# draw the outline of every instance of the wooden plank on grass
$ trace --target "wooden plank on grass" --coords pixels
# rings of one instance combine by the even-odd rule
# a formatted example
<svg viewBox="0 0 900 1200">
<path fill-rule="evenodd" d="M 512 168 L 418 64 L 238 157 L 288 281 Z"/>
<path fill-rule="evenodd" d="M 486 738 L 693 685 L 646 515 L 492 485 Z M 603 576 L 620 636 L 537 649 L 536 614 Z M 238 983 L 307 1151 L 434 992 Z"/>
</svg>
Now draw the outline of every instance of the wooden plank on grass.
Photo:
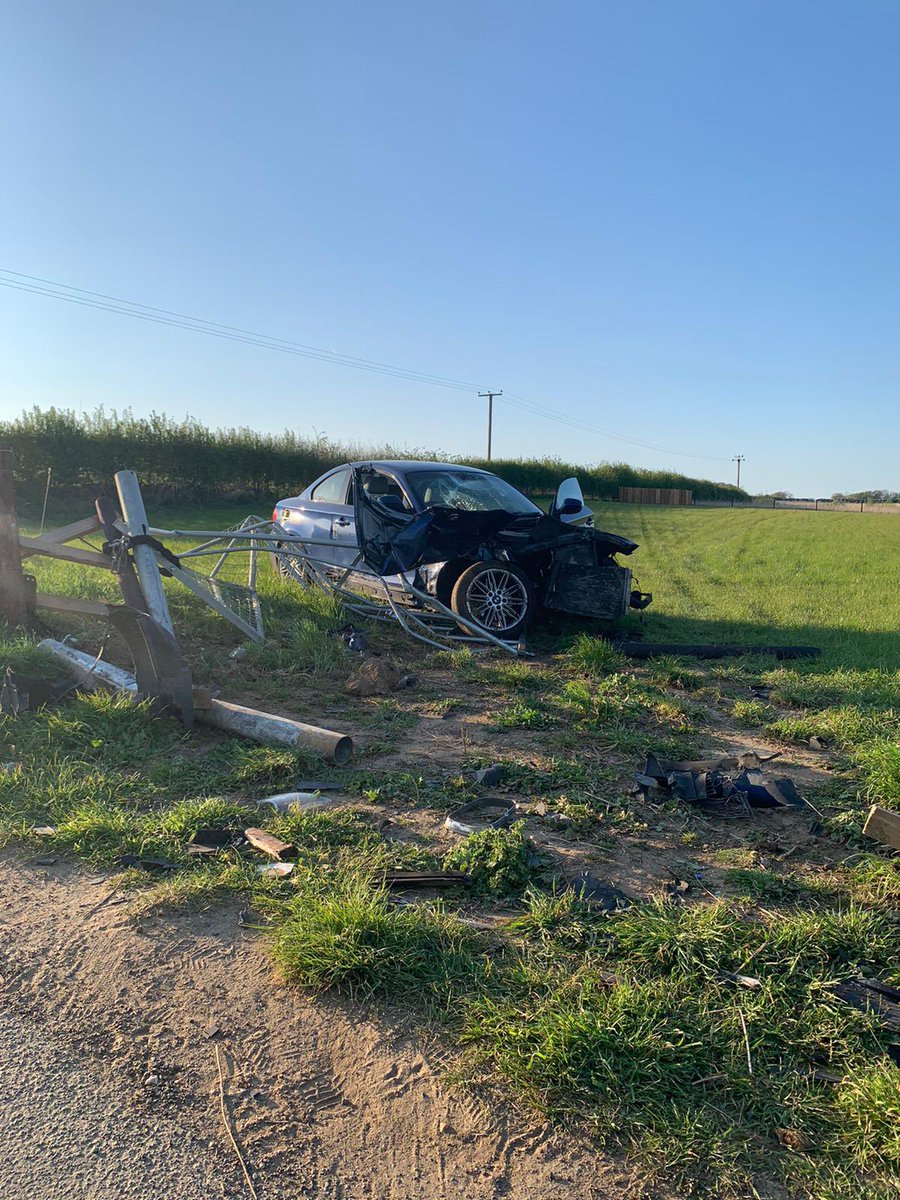
<svg viewBox="0 0 900 1200">
<path fill-rule="evenodd" d="M 244 830 L 244 836 L 251 845 L 276 860 L 282 860 L 295 852 L 295 848 L 291 845 L 282 841 L 273 835 L 264 830 L 252 827 Z"/>
<path fill-rule="evenodd" d="M 864 835 L 900 851 L 900 814 L 891 811 L 878 806 L 873 805 L 870 810 L 863 829 Z"/>
</svg>

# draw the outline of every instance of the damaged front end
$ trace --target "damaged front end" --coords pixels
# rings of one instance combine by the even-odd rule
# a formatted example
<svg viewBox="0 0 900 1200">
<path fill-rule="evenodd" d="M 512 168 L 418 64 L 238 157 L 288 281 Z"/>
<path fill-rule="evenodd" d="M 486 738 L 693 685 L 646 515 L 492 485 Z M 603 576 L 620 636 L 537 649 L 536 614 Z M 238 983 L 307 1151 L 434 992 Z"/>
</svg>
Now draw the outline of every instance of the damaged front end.
<svg viewBox="0 0 900 1200">
<path fill-rule="evenodd" d="M 509 512 L 501 510 L 479 511 L 433 505 L 417 513 L 403 512 L 366 493 L 368 467 L 355 467 L 354 507 L 358 546 L 365 565 L 381 578 L 414 574 L 420 588 L 440 598 L 442 585 L 449 597 L 448 578 L 456 577 L 466 566 L 477 563 L 510 564 L 529 578 L 536 604 L 544 608 L 602 620 L 616 620 L 632 609 L 645 609 L 653 597 L 634 588 L 631 571 L 617 562 L 617 554 L 631 555 L 638 544 L 619 535 L 598 531 L 588 524 L 568 525 L 551 507 L 551 515 Z"/>
</svg>

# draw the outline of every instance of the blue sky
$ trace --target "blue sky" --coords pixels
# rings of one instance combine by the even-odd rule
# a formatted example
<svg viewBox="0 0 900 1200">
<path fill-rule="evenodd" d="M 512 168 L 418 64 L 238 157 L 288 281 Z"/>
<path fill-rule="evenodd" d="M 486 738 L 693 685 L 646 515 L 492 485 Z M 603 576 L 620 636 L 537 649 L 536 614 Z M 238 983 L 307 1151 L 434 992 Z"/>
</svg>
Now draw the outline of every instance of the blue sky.
<svg viewBox="0 0 900 1200">
<path fill-rule="evenodd" d="M 496 403 L 495 455 L 557 454 L 574 461 L 622 460 L 733 479 L 732 454 L 744 453 L 747 486 L 809 495 L 900 484 L 898 392 L 900 6 L 892 0 L 551 2 L 209 3 L 0 2 L 0 266 L 300 342 L 516 393 L 597 432 Z M 202 420 L 460 452 L 483 449 L 485 403 L 472 392 L 438 388 L 198 335 L 0 287 L 0 418 L 33 404 L 191 413 Z M 613 438 L 601 428 L 663 449 Z"/>
</svg>

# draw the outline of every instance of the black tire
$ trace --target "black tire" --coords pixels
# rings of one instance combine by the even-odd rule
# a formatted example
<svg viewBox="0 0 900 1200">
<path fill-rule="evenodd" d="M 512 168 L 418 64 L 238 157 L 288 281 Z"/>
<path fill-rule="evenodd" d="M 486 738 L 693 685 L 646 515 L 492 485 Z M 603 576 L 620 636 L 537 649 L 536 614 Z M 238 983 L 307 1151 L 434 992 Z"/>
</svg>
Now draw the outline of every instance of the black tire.
<svg viewBox="0 0 900 1200">
<path fill-rule="evenodd" d="M 450 606 L 455 613 L 494 635 L 506 639 L 517 638 L 527 626 L 533 607 L 533 587 L 526 573 L 515 565 L 495 560 L 474 563 L 460 575 L 453 588 Z M 471 633 L 461 624 L 459 628 Z"/>
</svg>

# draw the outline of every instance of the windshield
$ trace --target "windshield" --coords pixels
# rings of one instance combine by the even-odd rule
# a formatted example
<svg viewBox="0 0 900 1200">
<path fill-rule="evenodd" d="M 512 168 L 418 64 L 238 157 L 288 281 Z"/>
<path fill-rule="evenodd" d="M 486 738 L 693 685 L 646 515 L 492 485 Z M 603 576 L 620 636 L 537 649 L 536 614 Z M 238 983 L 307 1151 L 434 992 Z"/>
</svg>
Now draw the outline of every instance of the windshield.
<svg viewBox="0 0 900 1200">
<path fill-rule="evenodd" d="M 508 483 L 494 475 L 449 469 L 435 470 L 419 470 L 407 472 L 406 477 L 419 505 L 425 507 L 436 505 L 471 511 L 492 511 L 501 510 L 518 514 L 530 514 L 542 512 L 539 508 Z"/>
</svg>

